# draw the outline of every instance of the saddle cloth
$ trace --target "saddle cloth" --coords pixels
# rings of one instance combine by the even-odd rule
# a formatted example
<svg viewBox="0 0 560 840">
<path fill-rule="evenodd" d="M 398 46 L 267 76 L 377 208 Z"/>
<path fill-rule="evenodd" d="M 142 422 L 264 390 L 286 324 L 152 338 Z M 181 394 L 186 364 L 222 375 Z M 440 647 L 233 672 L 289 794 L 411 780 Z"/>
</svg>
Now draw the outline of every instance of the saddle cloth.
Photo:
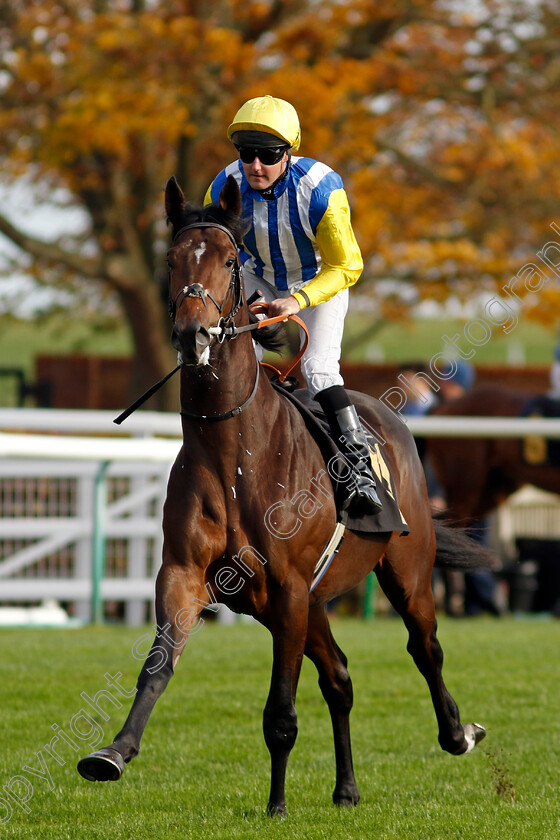
<svg viewBox="0 0 560 840">
<path fill-rule="evenodd" d="M 341 490 L 336 479 L 329 473 L 335 496 L 338 513 L 338 520 L 350 530 L 365 533 L 384 533 L 397 531 L 402 535 L 409 534 L 409 528 L 398 504 L 393 480 L 383 454 L 382 449 L 372 436 L 367 434 L 372 467 L 376 480 L 378 496 L 383 506 L 380 513 L 361 517 L 351 517 L 339 507 L 342 497 Z M 299 389 L 291 393 L 271 379 L 271 384 L 300 411 L 308 430 L 319 446 L 327 465 L 332 457 L 340 457 L 340 449 L 332 437 L 328 422 L 318 403 L 309 396 L 307 389 Z"/>
<path fill-rule="evenodd" d="M 560 440 L 545 438 L 541 436 L 533 435 L 523 440 L 523 458 L 528 465 L 560 467 Z M 553 418 L 560 417 L 560 399 L 556 399 L 546 395 L 539 395 L 530 399 L 523 407 L 520 413 L 521 417 L 532 417 Z"/>
</svg>

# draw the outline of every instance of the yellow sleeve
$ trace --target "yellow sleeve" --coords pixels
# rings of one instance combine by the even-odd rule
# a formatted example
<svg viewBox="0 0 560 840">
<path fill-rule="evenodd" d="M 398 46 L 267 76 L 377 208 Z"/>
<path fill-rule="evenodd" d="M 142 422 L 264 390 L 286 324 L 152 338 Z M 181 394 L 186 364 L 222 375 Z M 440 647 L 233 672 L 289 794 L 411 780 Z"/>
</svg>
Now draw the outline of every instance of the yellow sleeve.
<svg viewBox="0 0 560 840">
<path fill-rule="evenodd" d="M 363 260 L 351 223 L 349 203 L 344 189 L 338 189 L 331 192 L 327 209 L 317 228 L 316 241 L 321 256 L 322 266 L 317 275 L 298 292 L 292 293 L 302 308 L 327 301 L 339 292 L 355 283 L 359 278 L 363 270 Z"/>
<path fill-rule="evenodd" d="M 211 203 L 212 203 L 211 192 L 213 181 L 208 188 L 203 201 L 203 206 L 205 206 Z"/>
</svg>

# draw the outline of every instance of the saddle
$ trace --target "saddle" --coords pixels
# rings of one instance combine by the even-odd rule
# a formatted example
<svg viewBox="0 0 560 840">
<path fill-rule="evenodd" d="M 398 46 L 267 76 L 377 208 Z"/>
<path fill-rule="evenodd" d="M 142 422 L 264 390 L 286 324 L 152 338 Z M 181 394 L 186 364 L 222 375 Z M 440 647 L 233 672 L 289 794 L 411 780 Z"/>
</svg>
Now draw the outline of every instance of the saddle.
<svg viewBox="0 0 560 840">
<path fill-rule="evenodd" d="M 404 535 L 409 533 L 408 526 L 398 505 L 394 483 L 388 466 L 383 456 L 382 449 L 372 436 L 367 434 L 372 467 L 376 480 L 378 494 L 383 507 L 380 513 L 361 517 L 350 517 L 347 511 L 342 511 L 340 505 L 342 498 L 339 484 L 334 476 L 327 470 L 333 487 L 339 522 L 343 523 L 349 530 L 365 533 L 385 533 L 397 531 Z M 308 430 L 318 444 L 327 465 L 332 458 L 340 458 L 341 450 L 332 436 L 329 424 L 319 404 L 309 396 L 307 389 L 290 390 L 274 379 L 270 379 L 272 386 L 296 407 L 304 420 Z"/>
<path fill-rule="evenodd" d="M 560 440 L 550 439 L 536 435 L 523 439 L 523 458 L 526 463 L 533 466 L 545 466 L 560 467 Z M 560 400 L 544 394 L 532 398 L 521 408 L 520 417 L 526 417 L 556 418 L 560 416 Z"/>
</svg>

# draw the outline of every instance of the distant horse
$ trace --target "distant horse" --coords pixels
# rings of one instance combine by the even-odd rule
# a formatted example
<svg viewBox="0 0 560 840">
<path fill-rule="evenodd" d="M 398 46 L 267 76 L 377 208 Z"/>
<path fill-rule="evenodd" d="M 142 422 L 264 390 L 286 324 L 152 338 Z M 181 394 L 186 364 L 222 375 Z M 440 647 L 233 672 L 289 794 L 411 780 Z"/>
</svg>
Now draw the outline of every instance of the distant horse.
<svg viewBox="0 0 560 840">
<path fill-rule="evenodd" d="M 238 612 L 251 615 L 271 631 L 273 639 L 273 665 L 270 689 L 263 716 L 264 737 L 271 756 L 271 782 L 268 813 L 285 814 L 285 778 L 287 761 L 297 735 L 296 690 L 304 653 L 317 665 L 320 688 L 330 710 L 335 741 L 336 783 L 332 799 L 339 805 L 353 805 L 360 799 L 353 771 L 349 727 L 353 691 L 345 656 L 333 640 L 324 604 L 351 588 L 375 568 L 379 582 L 409 631 L 408 650 L 428 684 L 439 728 L 439 743 L 444 750 L 457 755 L 471 751 L 486 733 L 478 724 L 461 724 L 459 712 L 442 679 L 442 651 L 436 636 L 435 610 L 430 582 L 433 562 L 463 564 L 479 555 L 462 535 L 440 526 L 434 531 L 421 464 L 412 437 L 393 412 L 372 398 L 352 393 L 361 415 L 388 441 L 383 448 L 410 533 L 359 534 L 348 530 L 336 557 L 315 588 L 311 588 L 316 562 L 332 537 L 338 520 L 331 483 L 318 489 L 317 477 L 325 474 L 325 458 L 297 408 L 260 374 L 250 334 L 234 332 L 251 324 L 244 293 L 238 251 L 243 232 L 240 191 L 233 177 L 227 180 L 217 204 L 203 209 L 186 205 L 182 191 L 173 177 L 165 189 L 166 212 L 174 233 L 168 256 L 170 310 L 173 322 L 173 343 L 181 355 L 181 409 L 183 444 L 170 475 L 163 519 L 163 563 L 156 581 L 157 635 L 138 679 L 137 692 L 127 720 L 112 744 L 80 760 L 79 771 L 88 780 L 118 780 L 126 763 L 138 754 L 141 737 L 152 709 L 172 675 L 189 633 L 198 626 L 200 611 L 219 594 L 219 600 Z"/>
<path fill-rule="evenodd" d="M 560 465 L 547 463 L 545 454 L 533 451 L 544 446 L 543 438 L 513 439 L 475 439 L 427 438 L 426 451 L 430 458 L 437 478 L 442 485 L 447 501 L 446 516 L 464 525 L 477 520 L 494 509 L 510 495 L 527 483 L 552 492 L 560 493 Z M 438 416 L 500 417 L 516 417 L 525 412 L 536 395 L 494 385 L 482 385 L 474 387 L 464 395 L 438 406 L 433 413 Z"/>
</svg>

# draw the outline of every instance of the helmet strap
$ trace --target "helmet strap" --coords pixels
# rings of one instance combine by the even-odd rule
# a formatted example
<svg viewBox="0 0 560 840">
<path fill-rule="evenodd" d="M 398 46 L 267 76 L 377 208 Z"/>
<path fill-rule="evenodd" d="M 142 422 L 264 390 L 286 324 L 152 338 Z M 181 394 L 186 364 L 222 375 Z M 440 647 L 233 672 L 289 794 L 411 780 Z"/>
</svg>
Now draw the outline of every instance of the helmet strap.
<svg viewBox="0 0 560 840">
<path fill-rule="evenodd" d="M 263 190 L 258 191 L 263 198 L 268 201 L 275 199 L 275 187 L 281 182 L 287 178 L 288 172 L 291 165 L 291 151 L 288 151 L 288 159 L 284 170 L 281 174 L 270 186 Z"/>
</svg>

